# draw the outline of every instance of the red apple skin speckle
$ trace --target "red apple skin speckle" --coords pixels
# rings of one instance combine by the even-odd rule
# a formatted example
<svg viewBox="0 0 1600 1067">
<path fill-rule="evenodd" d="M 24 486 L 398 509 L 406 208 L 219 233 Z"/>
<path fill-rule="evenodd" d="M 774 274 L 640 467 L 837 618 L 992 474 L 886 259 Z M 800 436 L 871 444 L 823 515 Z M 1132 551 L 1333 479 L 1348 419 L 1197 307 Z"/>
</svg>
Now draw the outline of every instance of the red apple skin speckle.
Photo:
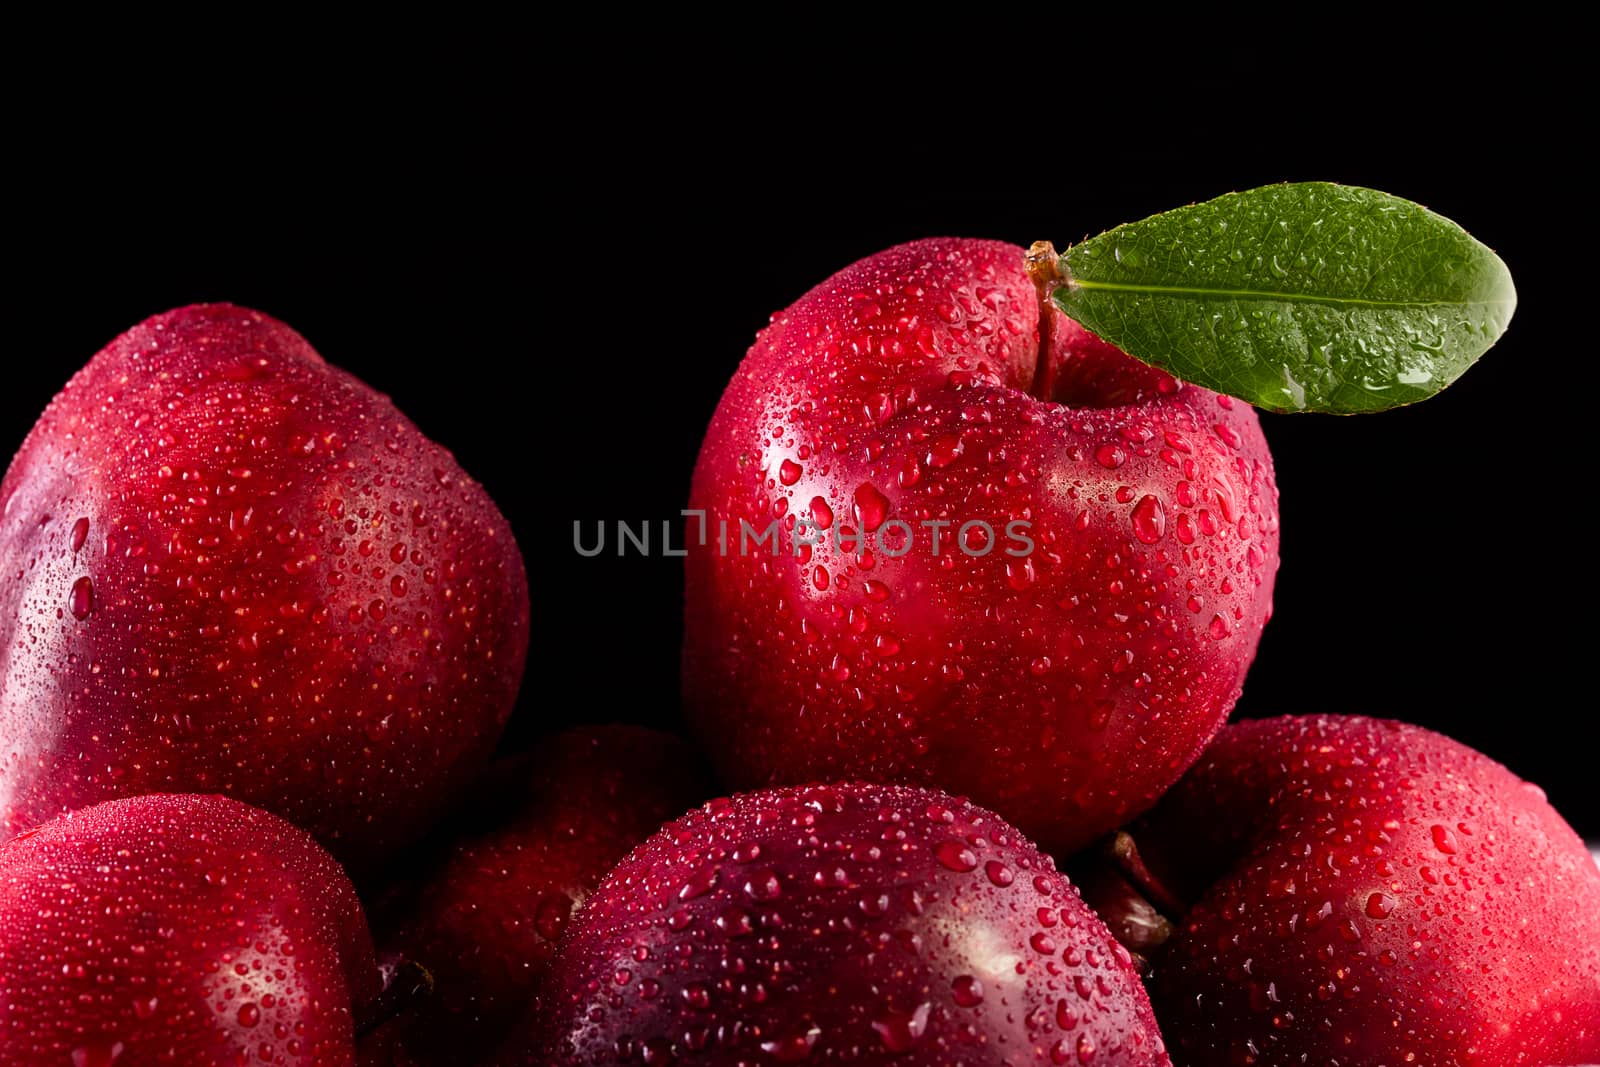
<svg viewBox="0 0 1600 1067">
<path fill-rule="evenodd" d="M 1155 965 L 1149 986 L 1165 1033 L 1181 1063 L 1194 1065 L 1411 1064 L 1422 1067 L 1580 1064 L 1600 1061 L 1600 877 L 1582 843 L 1536 788 L 1487 757 L 1438 734 L 1401 723 L 1356 717 L 1291 717 L 1233 724 L 1224 729 L 1192 770 L 1133 831 L 1147 862 L 1196 903 Z"/>
<path fill-rule="evenodd" d="M 11 1067 L 149 1067 L 178 1064 L 339 1066 L 354 1064 L 352 1009 L 377 995 L 380 979 L 362 910 L 348 877 L 308 834 L 267 813 L 221 796 L 152 795 L 101 803 L 59 818 L 0 846 L 0 1061 Z"/>
<path fill-rule="evenodd" d="M 496 765 L 490 781 L 472 794 L 471 810 L 438 864 L 405 899 L 382 942 L 431 971 L 435 982 L 434 997 L 397 1021 L 408 1063 L 445 1065 L 483 1060 L 523 1016 L 537 1010 L 533 1002 L 560 935 L 577 906 L 616 863 L 663 824 L 714 794 L 701 758 L 683 739 L 635 725 L 580 726 L 540 742 L 535 752 Z"/>
<path fill-rule="evenodd" d="M 1070 851 L 1145 809 L 1192 763 L 1234 705 L 1268 616 L 1278 556 L 1277 494 L 1268 450 L 1253 409 L 1130 360 L 1055 311 L 1046 369 L 1037 375 L 1041 305 L 1017 247 L 993 241 L 934 239 L 897 246 L 847 267 L 775 316 L 739 367 L 711 422 L 694 475 L 690 507 L 705 511 L 705 545 L 689 520 L 683 688 L 688 716 L 724 777 L 737 788 L 851 778 L 928 784 L 975 798 L 1054 851 Z M 740 554 L 740 527 L 794 529 L 800 519 L 870 537 L 868 552 L 827 542 L 774 558 L 766 544 Z M 981 519 L 995 532 L 985 555 L 966 555 L 955 542 L 962 524 Z M 1007 524 L 1028 521 L 1032 552 L 1009 537 Z M 937 557 L 924 523 L 946 521 Z M 967 548 L 982 551 L 983 528 L 973 526 Z"/>
<path fill-rule="evenodd" d="M 201 305 L 157 315 L 112 341 L 51 401 L 0 485 L 0 822 L 13 833 L 99 800 L 152 792 L 221 792 L 270 810 L 311 831 L 344 862 L 363 867 L 421 833 L 450 795 L 484 764 L 512 707 L 526 655 L 529 610 L 524 566 L 508 525 L 483 490 L 384 397 L 320 358 L 296 332 L 261 313 L 225 305 Z"/>
<path fill-rule="evenodd" d="M 798 1063 L 896 1064 L 902 1067 L 1019 1067 L 1024 1064 L 1169 1065 L 1132 961 L 1046 856 L 994 814 L 937 791 L 914 787 L 847 784 L 782 788 L 714 801 L 666 826 L 613 870 L 577 913 L 553 965 L 543 1041 L 508 1053 L 502 1063 L 543 1065 L 690 1064 L 712 1067 Z"/>
</svg>

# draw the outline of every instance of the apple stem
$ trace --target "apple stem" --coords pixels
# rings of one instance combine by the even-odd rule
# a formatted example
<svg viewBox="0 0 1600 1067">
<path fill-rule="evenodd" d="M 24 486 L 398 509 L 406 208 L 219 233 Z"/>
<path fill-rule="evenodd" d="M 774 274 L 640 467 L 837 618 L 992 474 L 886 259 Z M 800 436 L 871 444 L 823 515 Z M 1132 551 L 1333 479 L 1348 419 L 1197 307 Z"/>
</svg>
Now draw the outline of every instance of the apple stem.
<svg viewBox="0 0 1600 1067">
<path fill-rule="evenodd" d="M 1114 937 L 1132 956 L 1137 970 L 1142 974 L 1148 971 L 1153 954 L 1169 940 L 1174 928 L 1172 923 L 1153 906 L 1130 881 L 1109 866 L 1098 866 L 1078 873 L 1074 879 L 1085 901 L 1100 917 Z"/>
<path fill-rule="evenodd" d="M 1117 831 L 1105 846 L 1106 853 L 1118 870 L 1158 907 L 1169 914 L 1181 914 L 1188 909 L 1182 900 L 1151 872 L 1141 856 L 1135 839 L 1126 831 Z"/>
<path fill-rule="evenodd" d="M 1132 836 L 1120 830 L 1105 842 L 1103 847 L 1076 864 L 1072 876 L 1086 902 L 1103 920 L 1113 935 L 1131 954 L 1139 971 L 1146 971 L 1155 952 L 1163 946 L 1174 932 L 1173 917 L 1181 916 L 1188 908 L 1146 865 Z"/>
<path fill-rule="evenodd" d="M 358 1040 L 390 1021 L 433 993 L 435 983 L 432 974 L 417 961 L 395 957 L 380 959 L 380 970 L 384 984 L 378 995 L 355 1013 L 355 1036 Z"/>
<path fill-rule="evenodd" d="M 1025 256 L 1025 268 L 1035 287 L 1040 305 L 1039 328 L 1039 342 L 1034 376 L 1030 392 L 1036 398 L 1048 400 L 1053 384 L 1052 361 L 1055 314 L 1052 294 L 1063 282 L 1059 267 L 1059 256 L 1052 242 L 1036 241 L 1029 248 Z"/>
</svg>

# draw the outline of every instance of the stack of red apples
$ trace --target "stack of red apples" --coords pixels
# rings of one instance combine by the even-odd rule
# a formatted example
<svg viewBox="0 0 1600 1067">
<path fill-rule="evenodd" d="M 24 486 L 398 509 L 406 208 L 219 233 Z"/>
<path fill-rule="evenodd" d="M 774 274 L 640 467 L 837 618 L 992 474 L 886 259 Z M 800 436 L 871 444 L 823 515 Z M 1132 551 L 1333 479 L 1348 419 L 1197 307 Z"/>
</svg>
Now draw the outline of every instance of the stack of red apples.
<svg viewBox="0 0 1600 1067">
<path fill-rule="evenodd" d="M 94 357 L 40 416 L 0 488 L 0 1064 L 61 1067 L 176 1065 L 760 1065 L 1489 1067 L 1600 1063 L 1600 869 L 1542 792 L 1490 758 L 1423 728 L 1357 716 L 1288 716 L 1226 725 L 1271 612 L 1280 533 L 1273 465 L 1254 408 L 1133 360 L 1043 302 L 1018 246 L 929 239 L 850 265 L 772 319 L 729 384 L 703 444 L 690 495 L 706 535 L 688 539 L 682 696 L 691 742 L 638 726 L 579 727 L 491 763 L 523 674 L 531 610 L 513 531 L 483 489 L 390 403 L 269 316 L 224 304 L 183 308 L 140 323 Z"/>
</svg>

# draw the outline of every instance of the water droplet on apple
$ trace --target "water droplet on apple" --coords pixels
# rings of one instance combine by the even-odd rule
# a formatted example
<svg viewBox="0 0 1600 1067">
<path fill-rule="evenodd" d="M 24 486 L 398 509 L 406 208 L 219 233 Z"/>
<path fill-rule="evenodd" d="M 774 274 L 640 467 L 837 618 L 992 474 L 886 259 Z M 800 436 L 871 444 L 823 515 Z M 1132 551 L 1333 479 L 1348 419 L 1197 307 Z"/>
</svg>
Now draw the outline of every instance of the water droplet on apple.
<svg viewBox="0 0 1600 1067">
<path fill-rule="evenodd" d="M 910 1051 L 921 1038 L 926 1029 L 931 1007 L 931 1002 L 924 1002 L 911 1012 L 887 1012 L 872 1022 L 872 1028 L 879 1036 L 884 1047 L 891 1053 L 902 1053 Z"/>
<path fill-rule="evenodd" d="M 761 1049 L 779 1063 L 799 1063 L 808 1059 L 820 1033 L 820 1028 L 812 1027 L 805 1031 L 779 1039 L 762 1042 Z"/>
<path fill-rule="evenodd" d="M 937 438 L 929 448 L 926 457 L 926 462 L 929 467 L 940 469 L 947 467 L 963 454 L 964 448 L 962 438 L 954 434 L 946 434 Z"/>
<path fill-rule="evenodd" d="M 123 1053 L 125 1047 L 122 1042 L 109 1039 L 99 1039 L 73 1049 L 70 1054 L 71 1067 L 111 1067 Z"/>
<path fill-rule="evenodd" d="M 716 887 L 720 879 L 721 869 L 713 864 L 702 867 L 689 877 L 678 892 L 678 900 L 691 900 L 704 895 Z"/>
<path fill-rule="evenodd" d="M 871 532 L 879 528 L 887 517 L 891 505 L 889 500 L 871 483 L 863 483 L 854 492 L 854 516 L 864 531 Z"/>
<path fill-rule="evenodd" d="M 1095 452 L 1095 459 L 1103 467 L 1110 469 L 1115 469 L 1121 466 L 1126 462 L 1127 454 L 1122 448 L 1116 445 L 1108 443 L 1099 446 Z"/>
<path fill-rule="evenodd" d="M 1166 519 L 1164 507 L 1157 497 L 1147 494 L 1140 499 L 1132 514 L 1132 523 L 1136 536 L 1142 543 L 1153 544 L 1161 540 L 1165 533 Z"/>
<path fill-rule="evenodd" d="M 72 615 L 79 620 L 86 620 L 93 610 L 94 603 L 92 581 L 90 577 L 84 576 L 77 579 L 71 588 L 69 599 L 69 605 Z"/>
<path fill-rule="evenodd" d="M 764 869 L 754 872 L 746 878 L 743 884 L 743 892 L 753 900 L 760 901 L 770 901 L 778 898 L 781 894 L 781 884 L 775 872 L 770 869 Z"/>
<path fill-rule="evenodd" d="M 984 995 L 984 989 L 980 980 L 970 975 L 962 975 L 955 978 L 952 983 L 952 998 L 959 1007 L 974 1007 L 983 1001 Z"/>
<path fill-rule="evenodd" d="M 972 871 L 978 866 L 978 859 L 975 853 L 963 842 L 956 840 L 946 840 L 935 846 L 935 856 L 940 864 L 950 870 L 960 873 Z"/>
<path fill-rule="evenodd" d="M 1385 919 L 1390 916 L 1397 904 L 1397 899 L 1384 892 L 1374 892 L 1369 895 L 1364 909 L 1367 916 L 1374 919 Z"/>
</svg>

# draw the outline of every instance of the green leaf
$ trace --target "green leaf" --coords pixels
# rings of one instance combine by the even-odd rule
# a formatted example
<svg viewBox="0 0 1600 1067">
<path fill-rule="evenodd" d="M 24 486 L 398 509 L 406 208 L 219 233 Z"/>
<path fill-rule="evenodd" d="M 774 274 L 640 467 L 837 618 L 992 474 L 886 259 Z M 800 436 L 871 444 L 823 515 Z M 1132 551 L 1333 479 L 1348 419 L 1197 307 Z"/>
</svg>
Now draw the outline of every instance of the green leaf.
<svg viewBox="0 0 1600 1067">
<path fill-rule="evenodd" d="M 1275 410 L 1351 413 L 1391 408 L 1427 398 L 1455 380 L 1504 332 L 1516 304 L 1515 290 L 1506 264 L 1458 225 L 1411 202 L 1375 190 L 1324 183 L 1276 185 L 1229 195 L 1122 226 L 1067 250 L 1057 263 L 1065 281 L 1053 294 L 1058 307 L 1098 336 L 1187 381 Z"/>
</svg>

